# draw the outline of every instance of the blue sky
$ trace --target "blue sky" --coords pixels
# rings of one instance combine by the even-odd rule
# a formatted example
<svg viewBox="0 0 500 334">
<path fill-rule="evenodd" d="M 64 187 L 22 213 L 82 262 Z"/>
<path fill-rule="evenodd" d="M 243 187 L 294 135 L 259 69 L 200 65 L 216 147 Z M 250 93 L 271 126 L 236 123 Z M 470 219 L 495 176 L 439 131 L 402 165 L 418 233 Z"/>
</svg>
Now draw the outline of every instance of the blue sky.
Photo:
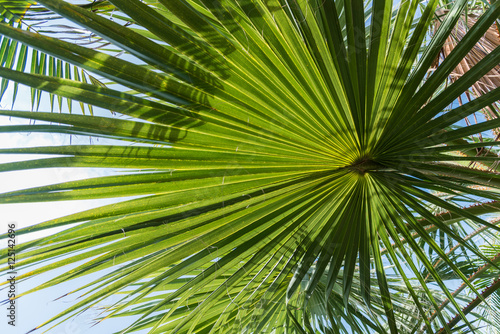
<svg viewBox="0 0 500 334">
<path fill-rule="evenodd" d="M 54 301 L 54 299 L 70 291 L 84 282 L 89 282 L 89 277 L 69 282 L 19 298 L 17 306 L 17 324 L 15 328 L 7 324 L 6 310 L 0 312 L 2 319 L 0 323 L 0 333 L 18 334 L 25 333 L 49 318 L 62 311 L 73 303 L 77 299 L 78 294 Z M 17 230 L 44 221 L 105 204 L 111 203 L 116 200 L 94 200 L 15 204 L 0 204 L 2 234 L 7 232 L 7 224 L 14 222 Z M 83 168 L 49 168 L 43 169 L 0 173 L 0 193 L 37 186 L 112 174 L 115 169 Z M 49 331 L 52 334 L 87 334 L 110 333 L 123 325 L 124 319 L 109 320 L 92 328 L 93 320 L 100 313 L 95 309 L 91 309 L 75 317 L 70 321 Z M 69 135 L 30 133 L 11 134 L 0 133 L 0 148 L 60 145 L 70 145 Z M 17 293 L 30 289 L 51 278 L 61 274 L 63 270 L 57 270 L 52 273 L 46 274 L 21 283 L 17 287 Z M 20 87 L 15 107 L 18 110 L 30 110 L 31 107 L 28 88 Z M 64 227 L 36 233 L 28 236 L 19 236 L 15 242 L 19 243 L 48 235 L 65 228 Z M 33 159 L 34 155 L 12 155 L 0 154 L 0 163 Z M 4 117 L 0 116 L 0 125 L 8 125 L 27 124 L 28 120 Z M 10 97 L 12 93 L 9 89 L 0 105 L 0 109 L 10 109 L 11 105 Z M 71 144 L 89 144 L 89 137 L 82 136 L 72 136 Z M 48 104 L 46 100 L 40 105 L 40 110 L 48 111 Z M 7 290 L 0 290 L 1 301 L 7 298 Z M 6 247 L 5 239 L 0 245 L 2 248 Z M 27 271 L 20 268 L 18 275 Z M 3 310 L 7 306 L 0 306 Z"/>
</svg>

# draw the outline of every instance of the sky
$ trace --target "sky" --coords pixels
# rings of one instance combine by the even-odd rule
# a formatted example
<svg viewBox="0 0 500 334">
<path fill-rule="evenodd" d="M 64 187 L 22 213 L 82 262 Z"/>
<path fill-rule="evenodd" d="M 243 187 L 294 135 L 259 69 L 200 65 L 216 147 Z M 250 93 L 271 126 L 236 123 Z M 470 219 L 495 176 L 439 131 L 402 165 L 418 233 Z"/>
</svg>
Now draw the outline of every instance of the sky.
<svg viewBox="0 0 500 334">
<path fill-rule="evenodd" d="M 16 327 L 8 326 L 6 316 L 7 312 L 6 305 L 0 305 L 0 333 L 17 334 L 25 333 L 68 307 L 77 299 L 78 295 L 66 297 L 57 301 L 53 300 L 83 283 L 89 282 L 90 277 L 61 284 L 54 288 L 49 288 L 23 297 L 18 300 L 16 315 Z M 112 199 L 106 200 L 93 200 L 12 204 L 0 204 L 0 233 L 7 233 L 8 224 L 15 223 L 17 230 L 41 222 L 116 201 Z M 0 173 L 0 193 L 73 180 L 110 175 L 117 171 L 113 169 L 92 168 L 47 168 L 43 169 Z M 94 308 L 49 331 L 52 334 L 95 334 L 110 333 L 124 325 L 122 320 L 109 319 L 92 328 L 93 320 L 100 312 Z M 70 145 L 70 140 L 68 135 L 33 133 L 0 133 L 0 148 L 60 145 Z M 26 291 L 51 278 L 61 274 L 63 270 L 55 270 L 54 272 L 22 282 L 16 287 L 17 293 Z M 19 96 L 15 106 L 15 110 L 30 110 L 31 106 L 29 102 L 29 89 L 22 87 L 19 92 Z M 54 233 L 65 228 L 61 227 L 47 231 L 38 232 L 28 236 L 18 236 L 16 244 Z M 34 159 L 34 155 L 24 155 L 0 154 L 0 163 Z M 5 117 L 0 115 L 0 126 L 8 125 L 29 124 L 27 120 Z M 89 137 L 82 136 L 72 136 L 71 144 L 89 144 Z M 0 109 L 11 109 L 10 89 L 0 104 Z M 7 290 L 0 290 L 0 301 L 7 299 Z M 48 103 L 42 102 L 40 110 L 48 111 Z M 7 244 L 7 240 L 2 240 L 0 247 L 4 248 Z M 27 270 L 19 269 L 18 276 Z M 6 274 L 2 280 L 8 279 Z M 50 157 L 46 155 L 36 157 Z M 98 274 L 92 277 L 97 278 Z M 34 333 L 43 333 L 38 331 Z"/>
<path fill-rule="evenodd" d="M 19 299 L 18 315 L 18 326 L 14 329 L 7 324 L 7 320 L 0 321 L 0 333 L 18 334 L 25 333 L 70 306 L 79 295 L 69 296 L 57 301 L 52 300 L 79 286 L 99 277 L 103 273 L 86 276 L 83 280 L 76 280 L 24 296 Z M 115 199 L 100 199 L 94 200 L 67 201 L 19 204 L 0 204 L 0 234 L 7 232 L 8 224 L 15 223 L 17 230 L 51 219 L 119 201 Z M 89 168 L 46 168 L 44 169 L 10 172 L 0 172 L 0 193 L 63 182 L 109 175 L 119 172 L 119 169 Z M 3 148 L 89 144 L 90 140 L 88 136 L 71 136 L 59 134 L 35 133 L 0 133 L 0 149 Z M 50 334 L 94 334 L 111 333 L 122 328 L 126 319 L 108 319 L 99 325 L 92 327 L 93 319 L 100 314 L 92 308 L 68 322 L 49 331 Z M 31 111 L 31 96 L 30 89 L 20 85 L 13 110 Z M 21 282 L 17 288 L 19 292 L 26 291 L 64 272 L 62 268 L 49 274 Z M 55 233 L 66 227 L 53 229 L 18 237 L 16 244 Z M 0 163 L 34 159 L 36 155 L 0 154 Z M 0 109 L 11 109 L 13 92 L 11 84 L 0 101 Z M 0 126 L 7 125 L 29 124 L 29 120 L 0 116 Z M 39 111 L 50 111 L 50 104 L 47 93 L 42 95 Z M 65 19 L 52 21 L 52 24 L 64 23 L 64 27 L 53 26 L 55 30 L 63 30 L 75 25 Z M 105 144 L 113 144 L 118 142 L 109 140 L 92 138 L 92 143 Z M 111 112 L 94 107 L 94 115 L 109 116 Z M 0 290 L 0 301 L 7 299 L 7 290 Z M 73 106 L 73 113 L 81 113 L 79 104 L 75 102 Z M 0 248 L 6 248 L 7 240 L 1 240 Z M 63 101 L 63 111 L 67 112 L 66 101 Z M 31 54 L 29 50 L 27 63 L 30 64 Z M 132 56 L 129 61 L 141 62 Z M 58 113 L 57 98 L 54 110 Z M 7 313 L 0 311 L 0 319 Z M 36 158 L 50 157 L 37 155 Z M 0 310 L 6 307 L 0 304 Z M 82 31 L 83 36 L 89 32 Z M 44 124 L 38 120 L 36 124 Z"/>
</svg>

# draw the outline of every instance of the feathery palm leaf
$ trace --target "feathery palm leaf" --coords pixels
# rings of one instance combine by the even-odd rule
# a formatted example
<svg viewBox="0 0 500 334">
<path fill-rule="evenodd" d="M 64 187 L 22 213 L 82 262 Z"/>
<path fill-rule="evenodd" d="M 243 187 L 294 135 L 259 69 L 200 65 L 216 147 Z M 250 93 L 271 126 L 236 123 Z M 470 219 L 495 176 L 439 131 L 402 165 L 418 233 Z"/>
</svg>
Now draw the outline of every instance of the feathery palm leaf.
<svg viewBox="0 0 500 334">
<path fill-rule="evenodd" d="M 88 135 L 122 140 L 124 144 L 80 145 L 2 149 L 3 154 L 49 154 L 57 157 L 1 164 L 0 172 L 51 167 L 103 167 L 128 169 L 118 175 L 62 183 L 0 194 L 1 203 L 12 203 L 130 197 L 134 198 L 48 221 L 18 231 L 25 234 L 67 225 L 64 231 L 23 244 L 16 249 L 19 267 L 36 267 L 17 278 L 21 280 L 83 260 L 87 261 L 25 294 L 93 273 L 103 273 L 103 277 L 71 292 L 83 294 L 81 300 L 43 325 L 54 324 L 115 294 L 126 296 L 108 309 L 108 316 L 140 315 L 140 319 L 124 331 L 147 329 L 152 333 L 377 332 L 402 332 L 452 330 L 454 312 L 470 328 L 460 297 L 453 295 L 441 274 L 445 268 L 464 283 L 481 305 L 481 292 L 440 241 L 440 234 L 498 272 L 499 266 L 460 231 L 465 226 L 479 226 L 491 232 L 500 229 L 483 215 L 499 212 L 500 172 L 479 169 L 469 163 L 495 164 L 498 156 L 455 153 L 499 146 L 497 141 L 473 142 L 470 136 L 500 127 L 500 119 L 489 119 L 468 127 L 459 121 L 499 101 L 500 91 L 497 87 L 458 107 L 454 101 L 500 63 L 498 46 L 449 86 L 442 85 L 500 15 L 500 1 L 490 5 L 431 75 L 427 76 L 468 2 L 455 0 L 430 41 L 426 42 L 438 2 L 401 1 L 394 13 L 391 0 L 360 1 L 220 0 L 98 1 L 103 11 L 58 0 L 39 0 L 39 5 L 93 33 L 126 57 L 1 23 L 0 35 L 81 68 L 116 85 L 98 86 L 46 73 L 28 73 L 8 66 L 0 67 L 0 76 L 19 84 L 116 112 L 124 117 L 2 110 L 0 115 L 32 119 L 43 122 L 28 126 L 4 126 L 2 132 L 45 132 Z M 410 327 L 404 303 L 410 300 L 415 309 L 415 324 Z M 106 13 L 112 7 L 113 15 L 127 20 L 111 20 Z M 476 204 L 464 209 L 461 204 L 472 201 Z M 452 196 L 451 200 L 436 193 Z"/>
<path fill-rule="evenodd" d="M 4 22 L 23 30 L 55 36 L 74 43 L 87 44 L 94 48 L 101 47 L 101 40 L 95 40 L 89 31 L 65 24 L 60 23 L 62 17 L 30 0 L 0 1 L 0 19 Z M 0 42 L 1 48 L 0 52 L 1 56 L 1 66 L 20 71 L 30 71 L 30 73 L 46 75 L 75 80 L 96 85 L 103 85 L 98 79 L 79 67 L 39 50 L 31 48 L 29 45 L 21 43 L 6 36 L 0 36 Z M 38 110 L 44 94 L 42 90 L 31 88 L 31 109 Z M 56 94 L 49 94 L 50 110 L 53 111 L 57 107 L 62 112 L 64 100 L 63 96 L 57 96 L 57 105 L 55 100 Z M 18 83 L 14 81 L 13 94 L 10 99 L 13 107 L 19 96 Z M 7 90 L 9 80 L 3 78 L 1 83 L 0 94 L 0 100 Z M 90 114 L 94 113 L 92 105 L 80 103 L 81 112 L 85 112 L 85 105 Z M 73 108 L 72 99 L 67 99 L 67 109 L 71 112 Z M 102 8 L 98 4 L 92 5 L 79 5 L 83 8 Z"/>
</svg>

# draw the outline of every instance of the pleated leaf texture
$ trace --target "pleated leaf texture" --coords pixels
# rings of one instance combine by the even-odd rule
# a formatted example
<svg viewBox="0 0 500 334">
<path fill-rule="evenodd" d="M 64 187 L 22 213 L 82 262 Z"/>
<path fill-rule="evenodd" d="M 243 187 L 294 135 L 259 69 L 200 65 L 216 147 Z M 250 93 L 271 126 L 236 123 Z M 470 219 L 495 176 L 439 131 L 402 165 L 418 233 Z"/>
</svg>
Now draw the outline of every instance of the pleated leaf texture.
<svg viewBox="0 0 500 334">
<path fill-rule="evenodd" d="M 18 297 L 84 276 L 93 277 L 70 292 L 73 301 L 65 311 L 37 327 L 37 332 L 58 330 L 52 327 L 118 295 L 97 321 L 123 315 L 127 321 L 115 332 L 184 333 L 426 333 L 473 329 L 477 322 L 471 317 L 499 287 L 499 254 L 484 251 L 474 243 L 477 235 L 499 233 L 498 222 L 489 219 L 499 212 L 500 173 L 496 172 L 498 137 L 490 135 L 500 124 L 495 114 L 474 124 L 463 123 L 499 102 L 500 88 L 494 87 L 465 103 L 455 102 L 500 62 L 498 46 L 450 84 L 449 76 L 500 17 L 500 0 L 485 7 L 443 61 L 439 54 L 469 5 L 465 0 L 451 1 L 435 23 L 439 1 L 283 0 L 133 0 L 83 1 L 42 0 L 0 2 L 2 46 L 0 74 L 4 93 L 9 82 L 30 87 L 33 95 L 43 94 L 111 112 L 103 113 L 57 112 L 38 102 L 36 110 L 0 110 L 0 115 L 34 120 L 31 125 L 1 126 L 1 133 L 39 132 L 103 138 L 87 145 L 5 148 L 0 154 L 32 154 L 34 159 L 0 164 L 1 172 L 46 168 L 90 167 L 120 169 L 105 176 L 1 193 L 0 204 L 116 198 L 114 203 L 47 221 L 16 231 L 20 235 L 66 226 L 62 231 L 16 246 L 17 267 L 24 268 L 17 281 L 53 272 L 56 277 Z M 30 15 L 38 18 L 61 17 L 72 22 L 68 31 L 88 31 L 101 48 L 22 24 Z M 450 277 L 463 286 L 453 293 Z M 474 265 L 462 259 L 466 256 L 475 259 Z"/>
</svg>

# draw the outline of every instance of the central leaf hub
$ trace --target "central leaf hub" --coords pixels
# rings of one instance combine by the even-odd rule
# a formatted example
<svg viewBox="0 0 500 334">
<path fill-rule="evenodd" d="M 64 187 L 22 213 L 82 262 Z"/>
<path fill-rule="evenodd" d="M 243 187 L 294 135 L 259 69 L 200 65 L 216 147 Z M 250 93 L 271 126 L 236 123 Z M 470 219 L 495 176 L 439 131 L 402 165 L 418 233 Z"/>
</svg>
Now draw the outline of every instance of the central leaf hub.
<svg viewBox="0 0 500 334">
<path fill-rule="evenodd" d="M 361 175 L 363 175 L 368 172 L 371 171 L 375 171 L 383 167 L 384 166 L 368 157 L 363 157 L 347 167 L 348 169 Z"/>
</svg>

